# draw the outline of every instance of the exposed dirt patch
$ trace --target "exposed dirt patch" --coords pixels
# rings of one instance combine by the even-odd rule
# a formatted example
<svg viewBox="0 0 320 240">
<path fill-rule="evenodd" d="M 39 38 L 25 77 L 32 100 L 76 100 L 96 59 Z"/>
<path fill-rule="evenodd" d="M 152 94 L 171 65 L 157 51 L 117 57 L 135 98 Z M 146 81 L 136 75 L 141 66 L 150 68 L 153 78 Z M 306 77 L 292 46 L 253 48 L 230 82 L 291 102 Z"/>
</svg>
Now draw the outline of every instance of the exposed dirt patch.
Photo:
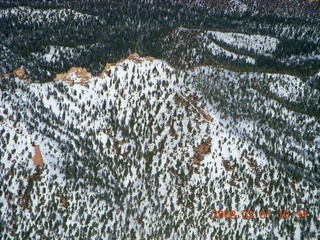
<svg viewBox="0 0 320 240">
<path fill-rule="evenodd" d="M 239 188 L 241 187 L 234 181 L 229 181 L 228 184 L 234 187 Z"/>
<path fill-rule="evenodd" d="M 199 154 L 204 155 L 208 154 L 211 150 L 211 140 L 212 140 L 209 136 L 204 142 L 197 147 L 195 149 L 196 153 Z"/>
<path fill-rule="evenodd" d="M 32 158 L 32 160 L 35 166 L 43 167 L 44 165 L 44 163 L 42 155 L 40 150 L 40 146 L 38 145 L 36 146 L 34 146 L 35 155 Z"/>
<path fill-rule="evenodd" d="M 183 98 L 177 94 L 175 94 L 175 96 L 173 98 L 176 104 L 180 107 L 186 107 L 188 104 L 188 102 Z"/>
<path fill-rule="evenodd" d="M 41 175 L 43 170 L 44 169 L 37 165 L 36 168 L 36 173 L 28 177 L 28 183 L 27 188 L 22 196 L 22 202 L 20 204 L 21 207 L 24 208 L 28 208 L 28 203 L 30 198 L 31 192 L 33 188 L 34 184 L 34 182 L 39 181 L 41 179 Z"/>
<path fill-rule="evenodd" d="M 206 155 L 211 152 L 211 140 L 212 140 L 209 136 L 205 141 L 201 141 L 203 142 L 198 146 L 194 148 L 195 154 L 192 159 L 191 158 L 193 164 L 198 165 L 200 165 L 200 162 L 203 161 L 203 160 L 205 156 Z"/>
<path fill-rule="evenodd" d="M 235 167 L 231 165 L 231 162 L 227 160 L 222 160 L 222 164 L 226 170 L 226 171 L 230 171 L 234 170 Z"/>
<path fill-rule="evenodd" d="M 99 76 L 100 78 L 104 75 L 102 74 L 106 74 L 109 78 L 110 76 L 110 72 L 108 71 L 111 67 L 116 65 L 116 63 L 107 63 L 105 67 L 101 73 L 100 74 Z"/>
<path fill-rule="evenodd" d="M 178 135 L 173 127 L 171 125 L 169 132 L 170 136 L 177 140 L 178 139 Z"/>
<path fill-rule="evenodd" d="M 185 108 L 187 112 L 192 112 L 200 116 L 207 121 L 211 121 L 212 119 L 212 118 L 208 113 L 207 115 L 203 109 L 204 106 L 198 107 L 199 103 L 198 102 L 198 97 L 195 95 L 181 96 L 177 94 L 176 93 L 173 99 L 177 105 L 177 106 Z"/>
<path fill-rule="evenodd" d="M 132 60 L 136 63 L 142 63 L 144 61 L 148 61 L 152 62 L 156 59 L 154 57 L 148 56 L 142 57 L 138 54 L 136 53 L 132 53 L 134 54 L 130 54 L 127 58 L 128 60 Z"/>
<path fill-rule="evenodd" d="M 34 182 L 38 181 L 41 179 L 41 175 L 43 171 L 44 167 L 44 163 L 42 155 L 40 150 L 40 146 L 39 145 L 35 145 L 37 146 L 34 146 L 35 155 L 32 158 L 32 160 L 35 166 L 36 166 L 35 170 L 36 172 L 32 175 L 28 177 L 28 183 L 27 188 L 22 196 L 22 200 L 20 204 L 21 207 L 24 208 L 28 208 L 28 203 L 30 198 L 31 192 L 33 188 L 34 184 Z"/>
<path fill-rule="evenodd" d="M 118 141 L 120 140 L 116 139 L 116 137 L 111 135 L 111 134 L 107 132 L 106 134 L 111 138 L 112 138 L 113 142 L 113 145 L 112 146 L 118 156 L 124 156 L 124 154 L 121 154 L 121 151 L 120 146 L 122 146 L 126 143 L 122 140 Z"/>
<path fill-rule="evenodd" d="M 65 208 L 69 207 L 68 206 L 67 197 L 63 195 L 59 195 L 56 197 L 60 198 L 60 202 L 63 206 Z"/>
<path fill-rule="evenodd" d="M 6 74 L 2 74 L 0 77 L 1 78 L 10 78 L 11 76 L 11 74 L 9 73 L 4 73 Z"/>
<path fill-rule="evenodd" d="M 267 188 L 268 184 L 265 180 L 261 180 L 262 183 L 265 188 L 266 186 Z"/>
<path fill-rule="evenodd" d="M 13 75 L 18 77 L 23 80 L 28 81 L 26 82 L 32 83 L 32 81 L 27 75 L 25 72 L 26 71 L 22 68 L 17 68 L 19 69 L 14 70 L 13 74 L 7 73 L 9 74 L 4 74 L 1 76 L 0 77 L 0 78 L 5 77 L 11 77 Z"/>
<path fill-rule="evenodd" d="M 118 141 L 116 141 L 113 143 L 113 147 L 116 152 L 116 153 L 119 157 L 120 154 L 119 145 L 118 146 Z"/>
</svg>

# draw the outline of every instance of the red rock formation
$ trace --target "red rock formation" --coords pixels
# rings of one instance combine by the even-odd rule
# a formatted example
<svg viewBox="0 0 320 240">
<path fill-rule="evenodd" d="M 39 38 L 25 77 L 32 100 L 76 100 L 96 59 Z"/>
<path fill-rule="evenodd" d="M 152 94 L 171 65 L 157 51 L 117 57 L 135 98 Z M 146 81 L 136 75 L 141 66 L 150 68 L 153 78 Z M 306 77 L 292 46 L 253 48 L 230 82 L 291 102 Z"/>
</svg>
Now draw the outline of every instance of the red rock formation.
<svg viewBox="0 0 320 240">
<path fill-rule="evenodd" d="M 35 154 L 32 158 L 32 160 L 35 166 L 38 166 L 42 168 L 44 166 L 44 162 L 42 156 L 39 145 L 35 146 L 34 147 Z"/>
<path fill-rule="evenodd" d="M 14 74 L 18 76 L 18 77 L 22 79 L 26 76 L 25 72 L 23 68 L 17 68 L 19 69 L 14 70 Z"/>
<path fill-rule="evenodd" d="M 88 72 L 85 68 L 81 68 L 73 67 L 66 73 L 57 74 L 54 80 L 55 81 L 64 81 L 70 84 L 70 85 L 77 84 L 83 85 L 89 82 L 89 81 L 92 76 L 92 74 Z"/>
</svg>

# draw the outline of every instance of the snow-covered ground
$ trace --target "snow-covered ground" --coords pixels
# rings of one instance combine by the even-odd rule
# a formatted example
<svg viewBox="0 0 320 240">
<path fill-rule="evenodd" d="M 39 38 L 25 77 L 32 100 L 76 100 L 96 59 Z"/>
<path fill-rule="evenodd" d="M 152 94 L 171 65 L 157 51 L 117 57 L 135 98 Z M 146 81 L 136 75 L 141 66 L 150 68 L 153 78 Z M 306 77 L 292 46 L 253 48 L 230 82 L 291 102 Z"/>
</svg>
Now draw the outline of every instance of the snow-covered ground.
<svg viewBox="0 0 320 240">
<path fill-rule="evenodd" d="M 238 33 L 230 32 L 209 31 L 206 33 L 208 33 L 216 40 L 223 43 L 233 47 L 237 49 L 245 49 L 250 52 L 251 51 L 255 52 L 254 53 L 263 55 L 268 56 L 272 56 L 272 54 L 276 49 L 277 45 L 279 44 L 279 40 L 276 38 L 268 36 L 264 36 L 260 35 Z"/>
<path fill-rule="evenodd" d="M 6 214 L 1 216 L 2 232 L 10 234 L 13 228 L 17 238 L 28 237 L 38 239 L 43 237 L 78 238 L 128 238 L 209 239 L 220 239 L 227 235 L 234 239 L 254 239 L 267 237 L 288 235 L 300 238 L 301 233 L 315 236 L 317 216 L 317 190 L 311 182 L 295 182 L 289 174 L 280 168 L 282 162 L 275 162 L 259 146 L 263 144 L 269 145 L 270 140 L 258 126 L 260 119 L 241 119 L 236 123 L 230 115 L 226 117 L 227 104 L 224 109 L 219 108 L 219 101 L 210 102 L 199 88 L 197 81 L 208 89 L 215 86 L 219 99 L 229 104 L 245 100 L 251 112 L 258 114 L 262 98 L 272 118 L 276 115 L 293 126 L 309 128 L 305 124 L 296 121 L 300 115 L 285 108 L 278 110 L 279 103 L 261 94 L 262 81 L 266 81 L 272 93 L 289 100 L 296 101 L 295 97 L 305 87 L 301 80 L 291 76 L 275 74 L 245 73 L 241 74 L 223 69 L 204 67 L 186 71 L 176 70 L 163 61 L 133 56 L 110 67 L 98 77 L 92 77 L 86 86 L 61 82 L 41 84 L 30 84 L 18 79 L 1 80 L 5 90 L 0 92 L 0 115 L 4 117 L 1 123 L 0 170 L 1 177 L 0 211 Z M 36 171 L 29 157 L 34 155 L 32 143 L 39 144 L 45 165 L 40 180 L 34 181 L 30 193 L 25 190 L 31 186 L 27 179 Z M 293 211 L 306 209 L 313 218 L 307 223 L 292 218 L 285 220 L 278 220 L 278 212 L 285 209 Z M 279 135 L 278 146 L 284 145 L 294 153 L 299 161 L 305 156 L 294 148 L 300 144 L 299 139 L 285 140 L 286 135 Z M 241 212 L 252 209 L 257 217 L 261 210 L 270 210 L 272 217 L 269 221 L 258 218 L 252 220 L 243 219 Z M 233 210 L 237 212 L 237 219 L 212 219 L 212 210 Z M 20 206 L 22 197 L 30 196 L 27 209 Z M 315 165 L 312 159 L 305 159 L 307 169 Z M 305 115 L 306 122 L 317 124 L 316 119 Z M 310 152 L 316 151 L 307 142 L 304 147 Z M 248 90 L 241 87 L 246 81 L 250 82 Z M 260 145 L 254 142 L 258 136 Z M 277 133 L 277 129 L 269 129 Z"/>
</svg>

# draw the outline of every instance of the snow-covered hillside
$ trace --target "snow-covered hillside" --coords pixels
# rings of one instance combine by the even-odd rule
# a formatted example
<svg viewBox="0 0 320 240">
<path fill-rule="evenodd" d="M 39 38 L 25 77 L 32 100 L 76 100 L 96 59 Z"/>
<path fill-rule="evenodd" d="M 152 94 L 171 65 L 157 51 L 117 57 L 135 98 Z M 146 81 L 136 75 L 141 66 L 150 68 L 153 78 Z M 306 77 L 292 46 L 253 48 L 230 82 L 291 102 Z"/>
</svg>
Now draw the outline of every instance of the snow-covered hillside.
<svg viewBox="0 0 320 240">
<path fill-rule="evenodd" d="M 254 53 L 269 56 L 271 56 L 272 52 L 274 52 L 279 42 L 279 40 L 275 38 L 267 36 L 255 35 L 251 35 L 238 33 L 226 32 L 212 31 L 207 32 L 215 39 L 224 43 L 232 47 L 234 47 L 240 49 L 244 49 L 247 51 L 254 51 Z"/>
<path fill-rule="evenodd" d="M 258 56 L 268 57 L 272 57 L 273 52 L 276 50 L 279 40 L 273 37 L 267 36 L 229 32 L 213 31 L 194 29 L 190 29 L 179 27 L 170 35 L 165 38 L 165 49 L 169 60 L 174 62 L 175 58 L 182 59 L 181 65 L 186 66 L 192 66 L 201 65 L 202 62 L 210 61 L 214 60 L 214 62 L 226 62 L 252 66 L 256 64 L 256 60 Z"/>
<path fill-rule="evenodd" d="M 42 84 L 30 83 L 16 77 L 3 77 L 0 81 L 0 160 L 0 235 L 2 239 L 30 238 L 123 239 L 266 239 L 274 237 L 300 239 L 301 235 L 315 240 L 319 227 L 319 178 L 317 154 L 320 148 L 318 138 L 320 130 L 319 117 L 292 109 L 290 103 L 308 100 L 308 104 L 312 104 L 320 94 L 316 90 L 310 92 L 307 84 L 298 78 L 285 75 L 252 73 L 242 74 L 212 67 L 202 67 L 190 70 L 176 70 L 162 60 L 131 55 L 126 59 L 115 64 L 108 64 L 100 75 L 83 80 L 83 75 L 73 72 L 72 78 L 63 74 L 58 76 L 55 82 Z M 212 219 L 214 210 L 236 211 L 237 218 Z M 255 219 L 244 219 L 242 213 L 250 210 L 254 211 Z M 289 210 L 292 215 L 287 219 L 280 219 L 279 212 Z M 271 211 L 268 219 L 261 219 L 260 211 Z M 307 211 L 307 218 L 297 219 L 298 211 Z M 297 167 L 284 170 L 286 162 L 295 159 L 290 166 Z M 297 135 L 297 128 L 304 129 L 304 136 Z M 267 95 L 262 93 L 265 88 L 271 89 Z M 287 123 L 292 129 L 283 128 Z"/>
</svg>

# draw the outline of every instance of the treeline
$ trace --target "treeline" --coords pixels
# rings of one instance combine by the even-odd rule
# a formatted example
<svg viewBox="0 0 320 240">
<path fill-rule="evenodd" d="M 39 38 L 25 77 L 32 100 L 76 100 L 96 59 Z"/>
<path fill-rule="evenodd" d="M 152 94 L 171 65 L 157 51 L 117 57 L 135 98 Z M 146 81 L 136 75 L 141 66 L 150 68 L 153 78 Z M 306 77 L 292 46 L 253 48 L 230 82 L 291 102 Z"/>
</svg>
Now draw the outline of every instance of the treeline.
<svg viewBox="0 0 320 240">
<path fill-rule="evenodd" d="M 163 39 L 179 26 L 190 28 L 213 29 L 218 30 L 248 33 L 267 34 L 278 37 L 285 37 L 276 55 L 277 59 L 291 54 L 310 53 L 319 51 L 317 42 L 311 43 L 303 40 L 295 42 L 294 38 L 290 43 L 285 40 L 287 36 L 280 29 L 289 26 L 291 31 L 297 31 L 307 25 L 311 29 L 306 35 L 318 41 L 316 32 L 319 27 L 319 23 L 298 18 L 292 18 L 286 19 L 279 17 L 263 15 L 258 18 L 250 14 L 228 13 L 212 9 L 196 7 L 190 7 L 186 4 L 174 4 L 169 1 L 155 1 L 151 4 L 144 0 L 128 1 L 119 1 L 107 0 L 102 1 L 33 1 L 29 2 L 21 1 L 7 1 L 0 5 L 4 12 L 12 7 L 22 6 L 43 11 L 34 15 L 34 19 L 28 22 L 22 21 L 19 17 L 27 10 L 23 8 L 16 9 L 17 14 L 3 15 L 0 22 L 1 33 L 0 37 L 2 44 L 0 50 L 5 59 L 9 57 L 4 48 L 10 49 L 14 57 L 9 56 L 12 61 L 0 60 L 0 65 L 9 72 L 23 65 L 35 80 L 43 82 L 50 81 L 56 73 L 66 71 L 73 65 L 86 67 L 90 71 L 95 74 L 99 73 L 103 68 L 106 62 L 115 62 L 136 51 L 141 55 L 149 55 L 168 60 L 172 57 L 164 52 Z M 57 46 L 70 47 L 80 54 L 60 58 L 60 62 L 48 62 L 33 53 L 47 54 L 43 50 L 48 46 Z M 262 68 L 279 70 L 280 67 L 290 70 L 290 66 L 279 66 L 279 62 L 273 59 L 258 59 L 258 66 Z M 311 68 L 308 60 L 298 69 L 306 75 L 314 72 L 319 61 L 314 61 Z M 76 11 L 68 13 L 64 20 L 51 21 L 53 17 L 61 11 L 71 10 Z M 44 21 L 38 21 L 37 16 L 44 15 L 49 10 L 54 10 L 53 15 Z M 178 59 L 169 63 L 177 66 L 182 59 Z M 247 66 L 240 62 L 231 64 L 233 66 Z M 75 18 L 76 13 L 87 14 L 79 18 Z M 212 58 L 202 63 L 212 64 Z M 85 47 L 79 50 L 79 46 Z M 226 64 L 229 60 L 222 62 Z"/>
</svg>

